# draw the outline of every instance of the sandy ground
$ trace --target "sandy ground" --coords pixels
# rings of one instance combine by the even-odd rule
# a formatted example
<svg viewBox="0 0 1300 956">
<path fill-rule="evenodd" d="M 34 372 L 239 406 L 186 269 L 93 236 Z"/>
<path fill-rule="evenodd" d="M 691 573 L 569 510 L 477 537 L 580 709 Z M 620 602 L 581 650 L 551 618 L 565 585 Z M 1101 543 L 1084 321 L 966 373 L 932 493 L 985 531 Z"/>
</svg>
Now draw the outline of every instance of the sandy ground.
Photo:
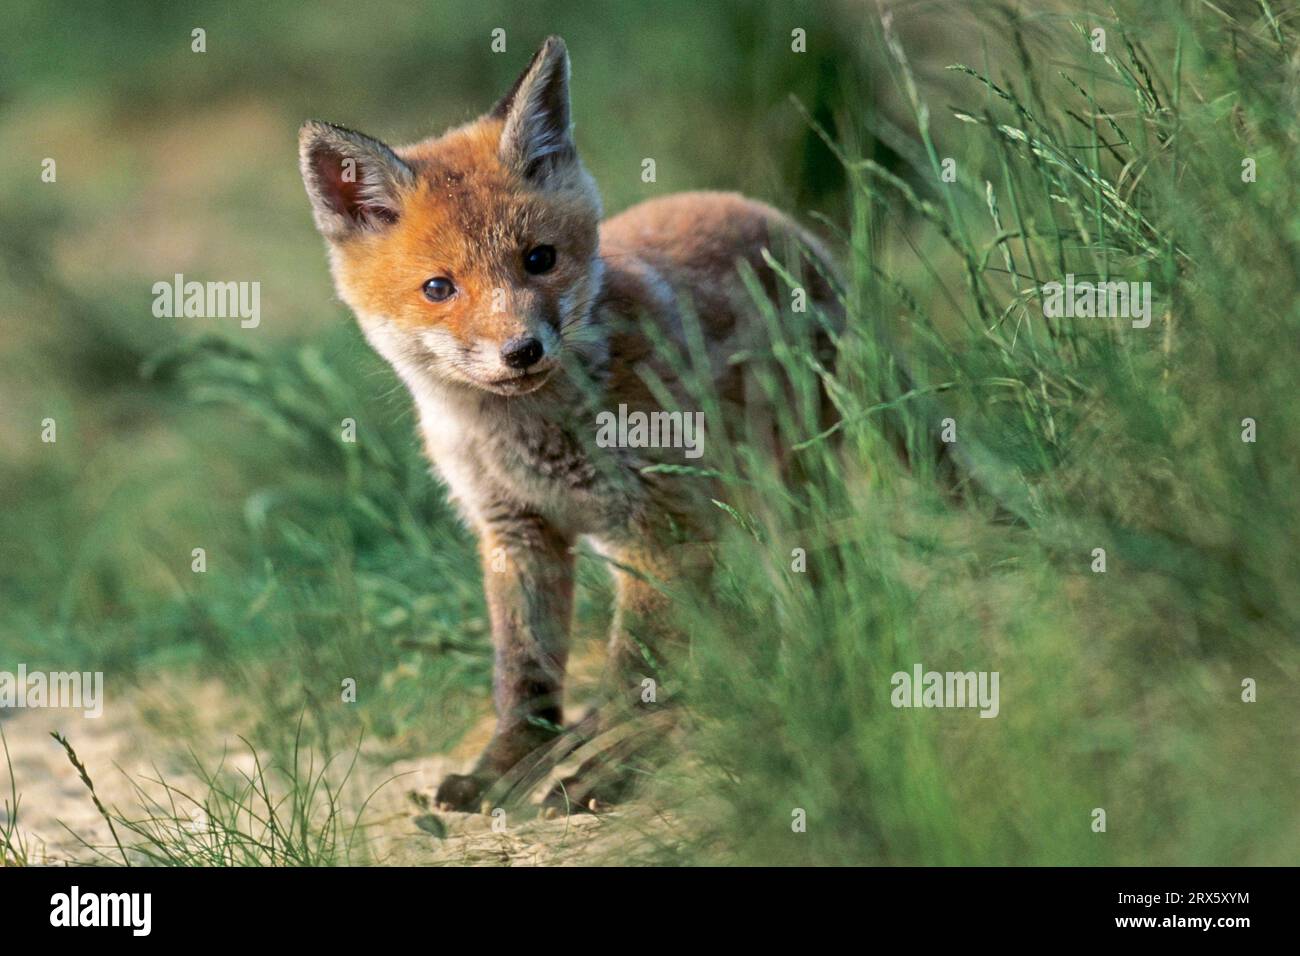
<svg viewBox="0 0 1300 956">
<path fill-rule="evenodd" d="M 211 748 L 212 761 L 226 748 L 226 768 L 252 774 L 253 758 L 238 736 L 238 707 L 222 684 L 211 682 L 183 689 L 187 706 L 183 714 L 172 711 L 178 687 L 165 692 L 168 705 L 141 690 L 126 706 L 115 706 L 96 720 L 75 711 L 45 709 L 0 711 L 0 716 L 20 801 L 17 822 L 29 865 L 59 865 L 114 862 L 120 859 L 107 825 L 62 747 L 49 735 L 56 730 L 69 739 L 93 781 L 99 798 L 113 812 L 134 820 L 151 814 L 150 799 L 167 799 L 158 779 L 187 794 L 207 792 L 180 740 L 204 740 Z M 597 815 L 577 812 L 550 819 L 526 807 L 493 816 L 439 811 L 433 805 L 433 792 L 445 773 L 465 771 L 479 739 L 491 730 L 489 719 L 452 753 L 416 760 L 390 761 L 380 751 L 363 749 L 343 796 L 348 827 L 360 812 L 352 857 L 354 863 L 416 865 L 510 865 L 623 864 L 643 862 L 683 839 L 677 819 L 634 803 Z M 1 807 L 10 799 L 10 772 L 0 761 L 0 831 L 9 818 Z M 168 734 L 168 721 L 178 722 L 177 735 Z"/>
</svg>

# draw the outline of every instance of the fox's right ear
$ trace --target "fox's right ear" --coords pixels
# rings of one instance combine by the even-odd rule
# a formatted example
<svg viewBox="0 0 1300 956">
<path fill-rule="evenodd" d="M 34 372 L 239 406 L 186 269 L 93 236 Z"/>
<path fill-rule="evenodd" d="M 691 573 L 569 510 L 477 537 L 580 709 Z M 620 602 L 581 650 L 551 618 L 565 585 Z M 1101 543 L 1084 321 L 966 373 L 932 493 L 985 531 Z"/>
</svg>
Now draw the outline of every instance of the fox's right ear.
<svg viewBox="0 0 1300 956">
<path fill-rule="evenodd" d="M 416 182 L 412 170 L 383 143 L 360 133 L 319 121 L 309 121 L 300 129 L 300 168 L 318 228 L 327 239 L 335 241 L 347 238 L 362 230 L 379 228 L 397 221 L 400 214 L 402 192 Z"/>
<path fill-rule="evenodd" d="M 551 35 L 544 42 L 509 92 L 498 102 L 489 115 L 504 121 L 499 148 L 502 159 L 529 180 L 540 182 L 554 169 L 577 157 L 572 135 L 569 94 L 569 58 L 563 39 Z"/>
</svg>

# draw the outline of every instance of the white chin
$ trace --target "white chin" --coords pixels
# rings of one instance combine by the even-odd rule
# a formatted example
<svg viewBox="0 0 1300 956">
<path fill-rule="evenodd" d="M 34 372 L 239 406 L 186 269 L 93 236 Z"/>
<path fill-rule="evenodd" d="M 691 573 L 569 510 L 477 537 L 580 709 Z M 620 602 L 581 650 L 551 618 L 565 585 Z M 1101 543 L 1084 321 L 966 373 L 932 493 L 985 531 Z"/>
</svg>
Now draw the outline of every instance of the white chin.
<svg viewBox="0 0 1300 956">
<path fill-rule="evenodd" d="M 516 378 L 474 382 L 477 387 L 505 396 L 516 396 L 528 394 L 540 388 L 550 380 L 553 369 L 548 369 L 540 372 L 523 375 Z"/>
</svg>

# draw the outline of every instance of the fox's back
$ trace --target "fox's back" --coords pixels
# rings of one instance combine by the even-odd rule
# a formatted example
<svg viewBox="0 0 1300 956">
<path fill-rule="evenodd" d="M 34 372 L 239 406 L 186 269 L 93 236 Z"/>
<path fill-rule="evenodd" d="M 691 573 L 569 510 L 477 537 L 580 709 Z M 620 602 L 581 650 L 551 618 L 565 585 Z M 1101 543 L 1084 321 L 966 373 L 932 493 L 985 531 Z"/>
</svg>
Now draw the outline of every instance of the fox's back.
<svg viewBox="0 0 1300 956">
<path fill-rule="evenodd" d="M 793 266 L 800 251 L 817 262 L 804 269 L 802 279 L 809 299 L 829 304 L 832 295 L 827 278 L 835 268 L 819 241 L 786 215 L 765 204 L 731 192 L 698 191 L 677 193 L 640 203 L 605 221 L 600 228 L 600 253 L 609 271 L 634 270 L 642 281 L 656 284 L 654 306 L 671 299 L 694 308 L 708 341 L 726 341 L 745 325 L 757 308 L 741 277 L 741 269 L 751 268 L 765 293 L 774 299 L 788 293 L 763 257 L 766 249 L 779 261 Z M 617 280 L 610 290 L 617 293 Z"/>
<path fill-rule="evenodd" d="M 686 322 L 696 321 L 712 368 L 712 383 L 717 397 L 732 410 L 727 425 L 738 424 L 758 413 L 746 363 L 738 359 L 746 350 L 766 348 L 758 301 L 742 276 L 748 271 L 779 314 L 788 314 L 801 291 L 804 309 L 819 308 L 837 321 L 840 310 L 832 285 L 836 267 L 819 240 L 779 210 L 735 192 L 682 192 L 642 202 L 605 221 L 600 228 L 600 256 L 605 268 L 600 299 L 603 309 L 612 314 L 610 399 L 638 405 L 653 405 L 643 372 L 646 365 L 683 400 L 686 396 L 676 387 L 676 364 L 663 354 L 663 341 L 684 352 L 692 348 Z M 815 349 L 828 358 L 829 343 L 824 333 L 813 333 Z M 767 261 L 769 254 L 798 286 L 779 275 Z M 656 326 L 657 336 L 646 334 L 646 322 Z"/>
</svg>

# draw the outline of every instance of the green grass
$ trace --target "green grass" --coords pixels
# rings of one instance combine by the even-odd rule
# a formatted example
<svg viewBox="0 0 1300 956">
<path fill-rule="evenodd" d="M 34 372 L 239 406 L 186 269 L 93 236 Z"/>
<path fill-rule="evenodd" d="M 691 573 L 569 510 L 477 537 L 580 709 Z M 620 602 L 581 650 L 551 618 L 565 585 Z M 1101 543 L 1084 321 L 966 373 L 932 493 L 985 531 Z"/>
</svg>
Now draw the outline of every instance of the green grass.
<svg viewBox="0 0 1300 956">
<path fill-rule="evenodd" d="M 22 800 L 18 792 L 18 786 L 3 727 L 0 725 L 0 748 L 4 751 L 9 787 L 9 791 L 3 803 L 4 819 L 0 826 L 0 867 L 26 865 L 30 856 L 30 851 L 23 833 L 18 827 Z"/>
<path fill-rule="evenodd" d="M 1299 837 L 1294 752 L 1297 605 L 1294 573 L 1296 420 L 1287 355 L 1298 334 L 1294 233 L 1296 158 L 1285 65 L 1295 48 L 1260 8 L 1243 22 L 1168 3 L 1163 27 L 1105 19 L 1110 53 L 1096 55 L 1062 17 L 1047 36 L 1012 26 L 1020 69 L 959 68 L 969 78 L 959 138 L 938 141 L 903 46 L 885 32 L 880 43 L 912 105 L 921 161 L 905 176 L 843 154 L 851 178 L 849 328 L 841 343 L 842 452 L 823 441 L 806 447 L 800 462 L 813 481 L 798 503 L 781 493 L 779 474 L 746 461 L 746 483 L 760 483 L 757 539 L 741 530 L 720 562 L 719 612 L 695 620 L 697 674 L 688 692 L 699 712 L 699 739 L 727 806 L 716 839 L 746 862 L 963 864 L 1260 864 L 1293 860 Z M 933 489 L 897 473 L 871 424 L 886 371 L 876 342 L 904 325 L 926 383 L 956 383 L 929 400 L 900 402 L 919 448 L 950 415 L 976 474 L 1022 520 L 1011 525 L 955 514 Z M 920 662 L 928 669 L 999 671 L 1004 709 L 994 721 L 966 712 L 896 710 L 888 704 L 889 676 Z M 1038 288 L 1067 274 L 1152 282 L 1156 306 L 1150 329 L 1104 319 L 1045 320 Z M 776 349 L 779 375 L 808 377 L 804 352 Z M 790 571 L 795 547 L 807 548 L 816 575 Z M 1255 703 L 1242 702 L 1243 678 L 1272 689 Z M 1252 445 L 1240 439 L 1247 416 L 1269 432 Z M 1241 159 L 1250 155 L 1266 173 L 1243 184 Z M 807 810 L 807 833 L 791 832 L 792 809 Z M 1107 810 L 1107 833 L 1091 832 L 1093 808 Z M 957 182 L 942 181 L 942 158 L 957 158 Z M 1106 549 L 1106 573 L 1091 572 L 1093 548 Z M 895 241 L 908 213 L 921 229 Z M 794 421 L 783 424 L 791 438 L 809 434 Z"/>
<path fill-rule="evenodd" d="M 254 745 L 241 741 L 250 751 L 251 769 L 226 767 L 224 759 L 211 769 L 194 757 L 194 776 L 200 789 L 191 792 L 160 777 L 132 783 L 137 807 L 130 814 L 108 809 L 96 794 L 94 782 L 69 741 L 55 734 L 114 840 L 111 846 L 98 846 L 77 835 L 90 860 L 100 865 L 193 866 L 322 866 L 366 864 L 370 859 L 361 829 L 362 818 L 373 793 L 358 802 L 350 822 L 345 822 L 346 792 L 360 747 L 352 753 L 352 761 L 340 770 L 327 758 L 317 767 L 317 754 L 303 747 L 301 719 L 287 760 L 266 765 Z"/>
<path fill-rule="evenodd" d="M 628 162 L 648 153 L 668 170 L 653 194 L 694 186 L 744 188 L 823 226 L 846 264 L 838 365 L 820 368 L 806 343 L 817 314 L 767 312 L 773 348 L 757 361 L 766 388 L 793 393 L 777 426 L 796 453 L 800 482 L 792 489 L 755 441 L 720 448 L 727 523 L 711 596 L 682 607 L 693 650 L 673 688 L 688 715 L 684 753 L 650 781 L 651 799 L 687 814 L 695 838 L 669 858 L 684 862 L 952 864 L 1278 864 L 1300 852 L 1300 774 L 1295 765 L 1300 605 L 1294 565 L 1300 432 L 1291 365 L 1300 324 L 1293 9 L 1275 5 L 1164 2 L 1031 15 L 982 4 L 960 57 L 911 48 L 876 22 L 798 5 L 817 47 L 810 60 L 791 60 L 786 16 L 727 3 L 687 24 L 689 4 L 615 23 L 522 22 L 511 30 L 564 33 L 574 53 L 579 142 L 613 210 L 644 197 Z M 7 314 L 51 316 L 48 326 L 22 327 L 0 381 L 15 391 L 0 515 L 0 664 L 106 670 L 112 692 L 165 671 L 197 672 L 237 689 L 256 714 L 249 741 L 278 783 L 210 771 L 189 804 L 115 816 L 128 850 L 170 864 L 356 863 L 351 806 L 306 753 L 348 753 L 363 733 L 393 758 L 445 750 L 484 707 L 490 658 L 472 541 L 453 519 L 419 452 L 406 396 L 329 295 L 291 155 L 296 119 L 319 113 L 385 135 L 489 104 L 516 64 L 459 70 L 501 11 L 491 10 L 424 46 L 412 38 L 362 64 L 326 22 L 302 37 L 270 15 L 200 76 L 176 59 L 168 88 L 128 61 L 76 67 L 106 81 L 106 103 L 141 97 L 177 128 L 202 97 L 234 89 L 206 119 L 238 144 L 269 122 L 240 97 L 264 104 L 284 148 L 274 156 L 236 148 L 232 170 L 199 164 L 203 178 L 132 188 L 130 175 L 161 155 L 158 130 L 124 109 L 128 129 L 84 132 L 129 154 L 97 175 L 69 163 L 67 191 L 5 204 Z M 261 268 L 274 317 L 263 335 L 142 323 L 144 278 L 179 271 L 230 279 Z M 109 250 L 90 216 L 128 215 L 138 194 L 163 203 L 180 235 L 201 235 L 190 260 L 125 238 L 135 257 L 98 278 L 65 249 Z M 1152 283 L 1153 324 L 1044 318 L 1039 288 L 1066 275 Z M 891 675 L 913 666 L 1001 673 L 1001 714 L 891 707 Z M 886 416 L 905 431 L 919 462 L 946 417 L 983 491 L 955 506 L 925 465 L 903 469 L 879 429 Z M 11 58 L 25 73 L 10 113 L 14 132 L 40 130 L 39 103 L 86 124 L 46 65 Z M 611 36 L 645 45 L 686 36 L 712 55 L 689 69 L 655 61 L 640 89 L 618 69 Z M 577 632 L 596 636 L 607 622 L 609 591 L 601 566 L 584 561 Z M 147 39 L 115 20 L 104 29 L 166 63 L 165 17 Z M 834 397 L 839 425 L 823 434 L 814 406 L 819 385 Z M 47 414 L 59 421 L 58 444 L 34 447 L 34 424 Z M 897 377 L 890 342 L 909 357 L 915 390 Z M 183 824 L 195 805 L 215 824 L 206 836 Z M 357 704 L 340 703 L 341 678 L 358 680 Z M 191 548 L 206 548 L 208 571 L 190 572 Z M 46 27 L 53 65 L 71 55 Z M 1093 27 L 1106 29 L 1107 53 L 1089 49 Z M 1257 681 L 1258 703 L 1242 703 L 1242 679 Z M 1245 417 L 1257 421 L 1258 441 L 1241 442 Z M 1106 809 L 1107 832 L 1092 832 L 1093 809 Z M 1106 549 L 1106 573 L 1092 573 L 1094 548 Z M 626 119 L 618 138 L 587 133 Z M 791 831 L 793 810 L 806 810 L 807 832 Z M 418 104 L 385 94 L 407 82 Z M 1240 178 L 1245 157 L 1257 161 L 1257 181 Z M 795 548 L 807 551 L 807 572 L 791 570 Z M 0 853 L 21 861 L 4 828 Z"/>
</svg>

